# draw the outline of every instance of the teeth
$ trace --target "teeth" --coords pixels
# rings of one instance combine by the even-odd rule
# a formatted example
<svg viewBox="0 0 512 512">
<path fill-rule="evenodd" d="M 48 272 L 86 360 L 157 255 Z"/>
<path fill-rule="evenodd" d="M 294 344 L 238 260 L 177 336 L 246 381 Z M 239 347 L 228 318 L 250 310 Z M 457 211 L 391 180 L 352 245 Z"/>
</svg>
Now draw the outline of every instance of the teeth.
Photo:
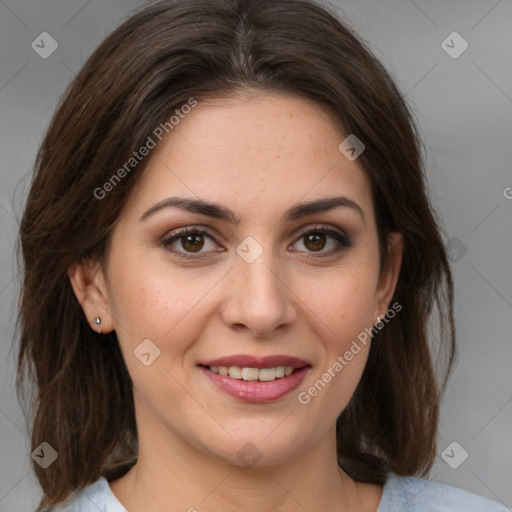
<svg viewBox="0 0 512 512">
<path fill-rule="evenodd" d="M 293 367 L 289 366 L 282 366 L 267 368 L 261 368 L 263 369 L 234 366 L 229 367 L 217 366 L 209 366 L 210 370 L 214 373 L 217 373 L 223 376 L 228 376 L 239 380 L 250 381 L 256 381 L 258 380 L 264 382 L 271 381 L 293 374 Z"/>
<path fill-rule="evenodd" d="M 232 366 L 230 367 L 229 368 L 229 376 L 232 378 L 238 379 L 242 379 L 242 370 L 240 367 L 236 366 Z"/>
<path fill-rule="evenodd" d="M 259 376 L 259 370 L 255 368 L 251 368 L 243 367 L 241 371 L 241 378 L 246 381 L 253 381 L 258 380 Z M 231 368 L 230 371 L 230 376 L 232 376 L 231 373 Z M 234 376 L 234 379 L 238 377 Z M 236 371 L 235 375 L 237 375 Z"/>
<path fill-rule="evenodd" d="M 276 368 L 264 368 L 259 370 L 259 380 L 264 381 L 270 381 L 275 380 L 276 376 Z"/>
</svg>

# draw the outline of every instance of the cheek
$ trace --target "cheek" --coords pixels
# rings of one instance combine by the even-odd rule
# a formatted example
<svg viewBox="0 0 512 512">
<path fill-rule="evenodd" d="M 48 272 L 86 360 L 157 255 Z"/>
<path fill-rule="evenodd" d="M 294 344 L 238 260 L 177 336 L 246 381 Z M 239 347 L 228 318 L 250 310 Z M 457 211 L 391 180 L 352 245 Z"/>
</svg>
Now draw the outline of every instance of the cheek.
<svg viewBox="0 0 512 512">
<path fill-rule="evenodd" d="M 201 331 L 207 318 L 204 297 L 215 285 L 220 277 L 211 274 L 197 275 L 192 269 L 178 270 L 166 266 L 159 262 L 151 262 L 146 258 L 134 256 L 130 259 L 116 258 L 122 263 L 113 268 L 109 275 L 111 292 L 110 303 L 116 329 L 124 352 L 131 352 L 145 339 L 150 339 L 163 352 L 167 352 L 167 362 L 172 360 L 173 353 L 178 354 L 186 349 L 186 340 L 194 339 Z"/>
<path fill-rule="evenodd" d="M 204 306 L 201 299 L 205 292 L 202 287 L 191 285 L 190 280 L 185 278 L 178 273 L 173 274 L 172 285 L 170 277 L 152 267 L 142 268 L 139 264 L 137 272 L 132 272 L 128 265 L 112 274 L 113 310 L 121 350 L 137 396 L 145 404 L 163 403 L 162 415 L 166 415 L 167 397 L 171 396 L 186 402 L 186 395 L 180 384 L 185 381 L 184 367 L 185 357 L 192 340 L 197 339 L 206 327 L 205 322 Z"/>
<path fill-rule="evenodd" d="M 325 333 L 323 337 L 330 337 L 333 341 L 332 345 L 341 351 L 346 343 L 357 336 L 365 328 L 371 326 L 373 321 L 373 307 L 375 296 L 377 275 L 372 264 L 361 263 L 348 265 L 337 268 L 321 277 L 317 275 L 314 279 L 307 276 L 300 276 L 294 285 L 307 310 L 313 312 L 319 326 Z"/>
<path fill-rule="evenodd" d="M 307 278 L 303 278 L 304 289 L 301 296 L 309 297 L 305 301 L 310 318 L 316 317 L 315 324 L 319 326 L 317 331 L 319 364 L 307 387 L 303 389 L 300 402 L 320 411 L 334 421 L 338 414 L 346 407 L 356 388 L 366 365 L 371 341 L 370 333 L 373 322 L 373 307 L 377 275 L 373 259 L 360 258 L 357 263 L 349 264 L 339 268 L 329 276 L 315 283 L 315 292 L 306 295 L 307 286 L 311 284 Z"/>
</svg>

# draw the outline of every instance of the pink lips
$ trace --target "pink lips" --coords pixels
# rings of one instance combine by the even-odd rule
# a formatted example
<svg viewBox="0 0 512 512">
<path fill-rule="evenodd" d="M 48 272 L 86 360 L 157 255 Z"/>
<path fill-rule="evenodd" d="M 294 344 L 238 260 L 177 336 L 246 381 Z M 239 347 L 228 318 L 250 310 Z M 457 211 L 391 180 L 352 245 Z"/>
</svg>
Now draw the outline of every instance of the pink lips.
<svg viewBox="0 0 512 512">
<path fill-rule="evenodd" d="M 286 395 L 298 387 L 305 377 L 310 367 L 309 362 L 290 356 L 273 356 L 259 357 L 243 355 L 234 355 L 207 361 L 200 363 L 199 367 L 210 381 L 219 389 L 229 395 L 244 402 L 259 403 L 272 402 Z M 282 366 L 290 366 L 294 368 L 294 372 L 290 375 L 271 381 L 264 382 L 258 381 L 244 381 L 215 373 L 210 370 L 208 366 L 236 366 L 254 368 L 264 368 Z"/>
<path fill-rule="evenodd" d="M 292 356 L 277 355 L 273 356 L 258 357 L 240 354 L 220 358 L 199 363 L 202 366 L 235 366 L 255 368 L 263 368 L 281 366 L 291 366 L 294 368 L 301 368 L 305 366 L 309 366 L 308 362 Z"/>
</svg>

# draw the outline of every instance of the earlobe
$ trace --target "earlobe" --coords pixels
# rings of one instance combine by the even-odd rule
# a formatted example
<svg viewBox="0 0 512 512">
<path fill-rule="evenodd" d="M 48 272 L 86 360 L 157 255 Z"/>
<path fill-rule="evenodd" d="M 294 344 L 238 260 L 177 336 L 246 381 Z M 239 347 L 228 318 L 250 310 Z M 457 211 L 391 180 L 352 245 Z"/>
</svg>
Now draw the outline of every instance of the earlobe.
<svg viewBox="0 0 512 512">
<path fill-rule="evenodd" d="M 110 304 L 101 266 L 99 262 L 88 259 L 72 264 L 67 271 L 70 282 L 75 295 L 82 308 L 91 328 L 97 332 L 102 333 L 106 333 L 114 330 L 114 327 L 110 311 Z"/>
<path fill-rule="evenodd" d="M 400 271 L 403 253 L 403 235 L 399 232 L 394 232 L 389 234 L 388 239 L 388 259 L 386 267 L 382 270 L 380 275 L 377 293 L 376 310 L 376 315 L 385 315 L 393 296 L 397 284 Z"/>
</svg>

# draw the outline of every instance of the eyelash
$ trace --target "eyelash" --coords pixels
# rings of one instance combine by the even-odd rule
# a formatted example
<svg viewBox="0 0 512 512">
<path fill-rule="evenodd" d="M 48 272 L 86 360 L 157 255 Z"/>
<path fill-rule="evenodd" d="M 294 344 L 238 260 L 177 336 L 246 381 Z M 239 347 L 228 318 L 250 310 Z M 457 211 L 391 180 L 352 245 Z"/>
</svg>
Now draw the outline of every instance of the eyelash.
<svg viewBox="0 0 512 512">
<path fill-rule="evenodd" d="M 320 233 L 332 237 L 339 245 L 327 252 L 321 251 L 304 251 L 310 253 L 304 256 L 315 259 L 330 256 L 343 250 L 352 247 L 353 245 L 349 237 L 333 229 L 323 226 L 317 226 L 319 227 L 309 228 L 301 232 L 298 237 L 297 241 L 303 238 L 307 235 Z M 195 253 L 185 253 L 168 248 L 172 243 L 187 236 L 194 235 L 205 236 L 214 241 L 214 237 L 206 230 L 196 227 L 186 227 L 178 230 L 163 239 L 162 246 L 177 256 L 184 259 L 195 259 L 203 257 L 211 251 L 202 254 L 201 252 Z"/>
</svg>

